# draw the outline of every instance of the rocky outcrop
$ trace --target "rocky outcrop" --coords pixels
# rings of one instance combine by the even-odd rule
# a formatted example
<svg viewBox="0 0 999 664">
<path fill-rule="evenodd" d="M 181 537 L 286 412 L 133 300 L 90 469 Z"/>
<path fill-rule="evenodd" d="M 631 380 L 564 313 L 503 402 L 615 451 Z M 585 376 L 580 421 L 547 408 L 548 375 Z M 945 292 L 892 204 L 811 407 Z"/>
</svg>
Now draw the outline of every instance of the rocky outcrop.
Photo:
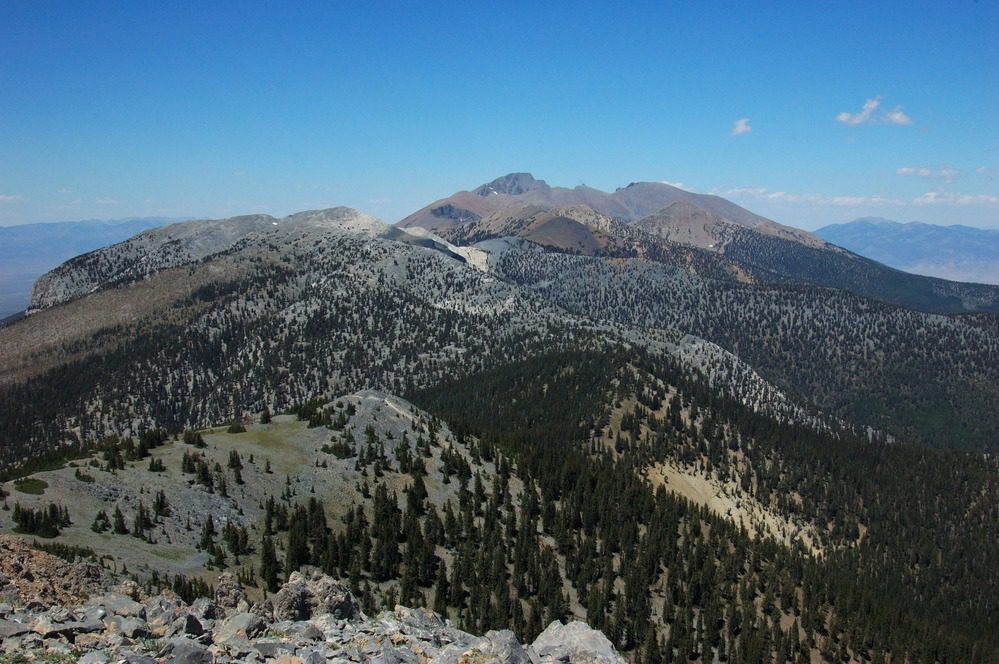
<svg viewBox="0 0 999 664">
<path fill-rule="evenodd" d="M 275 596 L 273 602 L 273 617 L 277 620 L 307 620 L 316 615 L 330 615 L 339 620 L 353 620 L 361 614 L 356 602 L 345 584 L 340 581 L 324 575 L 317 575 L 307 580 L 300 572 L 293 572 L 286 583 Z"/>
<path fill-rule="evenodd" d="M 58 604 L 74 604 L 92 595 L 109 590 L 119 582 L 106 569 L 95 563 L 69 563 L 57 557 L 37 550 L 21 539 L 8 535 L 0 535 L 0 603 L 46 607 Z"/>
<path fill-rule="evenodd" d="M 240 585 L 228 574 L 219 578 L 215 599 L 201 598 L 188 605 L 168 591 L 143 599 L 108 591 L 71 607 L 38 603 L 0 604 L 0 653 L 23 655 L 32 660 L 72 653 L 80 663 L 97 664 L 108 662 L 156 662 L 204 664 L 212 662 L 282 662 L 286 664 L 318 664 L 322 662 L 360 662 L 452 664 L 499 662 L 507 664 L 585 663 L 616 664 L 625 662 L 603 635 L 580 622 L 554 622 L 530 645 L 522 645 L 510 630 L 490 631 L 479 637 L 460 630 L 432 611 L 399 606 L 370 618 L 364 615 L 343 582 L 326 576 L 295 573 L 269 601 L 250 608 Z"/>
</svg>

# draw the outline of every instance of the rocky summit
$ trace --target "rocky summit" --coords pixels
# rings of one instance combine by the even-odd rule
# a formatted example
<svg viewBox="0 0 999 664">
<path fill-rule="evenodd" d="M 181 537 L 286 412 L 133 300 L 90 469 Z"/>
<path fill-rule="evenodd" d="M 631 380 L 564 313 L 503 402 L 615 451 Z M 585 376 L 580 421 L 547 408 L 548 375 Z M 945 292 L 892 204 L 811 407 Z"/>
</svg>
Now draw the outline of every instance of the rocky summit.
<svg viewBox="0 0 999 664">
<path fill-rule="evenodd" d="M 552 622 L 532 644 L 522 645 L 510 630 L 490 631 L 480 637 L 460 630 L 428 609 L 413 609 L 401 606 L 373 617 L 364 615 L 344 582 L 319 573 L 308 576 L 296 571 L 275 595 L 252 604 L 231 574 L 220 575 L 214 596 L 187 603 L 168 590 L 149 596 L 128 580 L 78 603 L 66 605 L 45 601 L 47 594 L 24 601 L 22 597 L 0 605 L 0 659 L 21 657 L 16 661 L 76 661 L 83 664 L 164 662 L 190 664 L 213 662 L 280 662 L 285 664 L 330 662 L 441 663 L 503 662 L 513 664 L 560 662 L 610 663 L 625 662 L 602 633 L 581 622 Z"/>
</svg>

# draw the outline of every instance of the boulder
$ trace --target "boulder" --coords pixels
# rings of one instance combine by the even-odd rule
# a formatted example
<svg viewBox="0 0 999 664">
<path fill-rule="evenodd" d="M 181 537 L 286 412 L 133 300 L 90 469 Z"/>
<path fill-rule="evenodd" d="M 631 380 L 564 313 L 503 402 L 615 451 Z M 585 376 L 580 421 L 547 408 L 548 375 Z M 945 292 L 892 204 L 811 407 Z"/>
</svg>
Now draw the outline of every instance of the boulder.
<svg viewBox="0 0 999 664">
<path fill-rule="evenodd" d="M 563 624 L 559 621 L 553 621 L 535 640 L 531 648 L 539 658 L 542 664 L 567 661 L 580 664 L 625 664 L 625 660 L 616 650 L 611 642 L 600 632 L 591 628 L 585 623 L 578 621 Z"/>
<path fill-rule="evenodd" d="M 91 604 L 99 605 L 104 607 L 108 613 L 120 616 L 139 618 L 145 621 L 146 615 L 146 610 L 144 605 L 126 595 L 118 593 L 108 593 L 93 600 Z"/>
<path fill-rule="evenodd" d="M 213 638 L 216 643 L 224 643 L 235 638 L 251 639 L 261 633 L 266 628 L 267 624 L 264 619 L 257 615 L 250 613 L 236 614 L 222 622 L 216 628 L 213 634 Z"/>
<path fill-rule="evenodd" d="M 316 575 L 308 579 L 299 572 L 294 572 L 288 581 L 273 597 L 273 615 L 275 620 L 289 620 L 294 621 L 307 620 L 315 615 L 329 614 L 338 619 L 352 620 L 362 616 L 360 610 L 347 585 L 341 581 L 325 575 Z"/>
<path fill-rule="evenodd" d="M 241 603 L 246 601 L 246 594 L 241 585 L 231 573 L 224 573 L 219 576 L 215 591 L 215 604 L 223 609 L 236 609 Z"/>
<path fill-rule="evenodd" d="M 193 641 L 182 638 L 173 638 L 168 641 L 166 647 L 161 651 L 160 656 L 165 657 L 167 662 L 171 664 L 211 664 L 214 660 L 214 658 L 207 648 Z"/>
</svg>

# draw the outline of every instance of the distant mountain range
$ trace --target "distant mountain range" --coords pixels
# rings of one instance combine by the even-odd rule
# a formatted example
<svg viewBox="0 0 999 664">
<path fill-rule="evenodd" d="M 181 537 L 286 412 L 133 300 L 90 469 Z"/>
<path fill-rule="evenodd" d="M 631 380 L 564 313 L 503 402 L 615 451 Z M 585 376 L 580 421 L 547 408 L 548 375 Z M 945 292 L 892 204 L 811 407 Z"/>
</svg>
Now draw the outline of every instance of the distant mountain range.
<svg viewBox="0 0 999 664">
<path fill-rule="evenodd" d="M 142 231 L 182 220 L 178 218 L 144 217 L 106 221 L 90 220 L 29 224 L 0 227 L 0 320 L 23 310 L 28 306 L 33 283 L 39 276 L 70 258 L 126 239 Z"/>
<path fill-rule="evenodd" d="M 860 218 L 848 223 L 829 225 L 814 231 L 815 235 L 863 256 L 911 273 L 959 281 L 999 284 L 999 230 L 982 229 L 959 225 L 942 226 L 918 222 L 903 223 L 880 218 Z"/>
</svg>

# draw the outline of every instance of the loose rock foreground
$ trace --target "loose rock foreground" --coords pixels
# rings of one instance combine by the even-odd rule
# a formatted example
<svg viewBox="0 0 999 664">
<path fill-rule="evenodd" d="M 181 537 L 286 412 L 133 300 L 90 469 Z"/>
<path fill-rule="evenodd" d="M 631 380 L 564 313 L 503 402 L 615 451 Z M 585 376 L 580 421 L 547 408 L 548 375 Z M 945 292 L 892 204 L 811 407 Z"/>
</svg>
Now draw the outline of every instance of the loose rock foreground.
<svg viewBox="0 0 999 664">
<path fill-rule="evenodd" d="M 220 575 L 214 598 L 201 598 L 188 605 L 170 591 L 147 597 L 133 581 L 118 582 L 108 574 L 95 575 L 90 565 L 69 564 L 6 537 L 0 543 L 3 560 L 0 582 L 0 661 L 78 662 L 84 664 L 112 662 L 145 663 L 271 662 L 314 664 L 322 662 L 443 663 L 483 663 L 538 664 L 561 662 L 616 664 L 625 661 L 601 633 L 578 621 L 565 625 L 554 621 L 530 646 L 522 646 L 511 631 L 491 631 L 480 637 L 458 630 L 430 610 L 401 607 L 370 619 L 362 613 L 344 582 L 319 574 L 308 577 L 296 571 L 279 591 L 263 602 L 250 604 L 242 588 L 229 573 Z M 100 593 L 69 607 L 62 604 L 93 589 Z"/>
</svg>

